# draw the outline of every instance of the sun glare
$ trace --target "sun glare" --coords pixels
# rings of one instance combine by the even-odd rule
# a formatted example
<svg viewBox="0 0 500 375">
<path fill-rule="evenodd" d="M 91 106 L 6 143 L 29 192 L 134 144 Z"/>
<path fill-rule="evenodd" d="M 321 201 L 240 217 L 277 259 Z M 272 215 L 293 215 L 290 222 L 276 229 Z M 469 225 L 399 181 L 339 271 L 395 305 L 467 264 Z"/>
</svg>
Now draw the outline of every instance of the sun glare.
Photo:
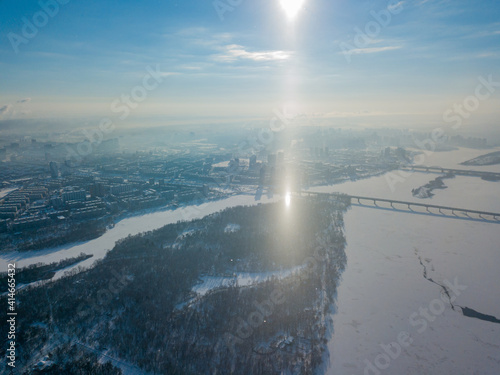
<svg viewBox="0 0 500 375">
<path fill-rule="evenodd" d="M 280 3 L 287 16 L 289 20 L 293 20 L 296 16 L 302 7 L 303 4 L 305 0 L 280 0 Z"/>
<path fill-rule="evenodd" d="M 285 204 L 288 208 L 290 206 L 291 202 L 291 196 L 290 192 L 287 192 L 285 196 Z"/>
</svg>

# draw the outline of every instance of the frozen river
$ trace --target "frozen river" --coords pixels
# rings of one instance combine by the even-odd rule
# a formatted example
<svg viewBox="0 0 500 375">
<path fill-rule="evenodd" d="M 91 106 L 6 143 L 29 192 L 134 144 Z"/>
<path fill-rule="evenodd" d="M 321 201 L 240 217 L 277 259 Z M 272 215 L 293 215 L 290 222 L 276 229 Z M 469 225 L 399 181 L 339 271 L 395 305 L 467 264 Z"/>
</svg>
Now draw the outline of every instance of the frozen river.
<svg viewBox="0 0 500 375">
<path fill-rule="evenodd" d="M 500 272 L 500 224 L 467 221 L 358 207 L 353 207 L 345 216 L 348 262 L 338 288 L 336 312 L 333 316 L 334 335 L 329 344 L 330 366 L 328 374 L 500 374 L 500 324 L 463 316 L 460 306 L 471 308 L 480 313 L 500 318 Z M 415 173 L 391 190 L 385 176 L 338 185 L 333 190 L 353 194 L 421 202 L 500 212 L 500 182 L 490 182 L 471 177 L 460 177 L 444 180 L 448 189 L 433 191 L 436 195 L 431 199 L 422 200 L 411 196 L 411 189 L 423 185 L 437 175 Z M 464 167 L 455 164 L 477 155 L 469 149 L 462 152 L 437 153 L 429 164 L 451 168 Z M 455 296 L 449 287 L 454 307 L 441 301 L 449 301 L 440 285 L 448 285 L 445 280 L 459 285 Z M 482 170 L 498 171 L 498 166 L 493 166 Z M 398 337 L 406 338 L 404 345 L 399 344 Z M 386 346 L 394 342 L 398 343 L 400 351 L 397 345 Z M 320 188 L 327 192 L 331 188 Z"/>
<path fill-rule="evenodd" d="M 279 195 L 272 198 L 263 195 L 258 201 L 252 195 L 238 195 L 223 200 L 208 202 L 195 206 L 180 207 L 180 208 L 154 212 L 121 220 L 115 226 L 100 237 L 86 242 L 66 245 L 50 249 L 28 252 L 13 252 L 0 255 L 0 271 L 6 271 L 8 262 L 15 262 L 18 267 L 22 267 L 39 262 L 50 263 L 76 256 L 82 253 L 95 255 L 92 257 L 76 266 L 89 266 L 97 260 L 103 258 L 114 246 L 115 242 L 130 235 L 134 235 L 160 228 L 166 225 L 180 221 L 196 219 L 222 210 L 226 208 L 244 205 L 252 205 L 268 203 L 279 200 Z M 55 276 L 60 277 L 61 273 Z M 68 271 L 71 267 L 64 270 Z"/>
<path fill-rule="evenodd" d="M 467 221 L 358 207 L 352 207 L 345 217 L 348 262 L 338 289 L 333 339 L 329 342 L 330 360 L 328 375 L 341 374 L 500 374 L 500 324 L 463 316 L 460 306 L 471 308 L 480 313 L 500 318 L 500 274 L 497 268 L 500 264 L 500 224 Z M 459 177 L 443 180 L 449 188 L 442 190 L 434 190 L 435 197 L 423 200 L 412 196 L 411 190 L 426 184 L 438 175 L 417 172 L 399 177 L 390 174 L 333 186 L 312 188 L 311 191 L 334 192 L 410 201 L 489 211 L 500 212 L 500 182 L 488 182 L 476 177 Z M 48 263 L 77 255 L 82 252 L 95 256 L 78 265 L 88 266 L 105 255 L 116 241 L 127 236 L 155 229 L 176 221 L 202 217 L 228 207 L 273 202 L 281 197 L 256 199 L 250 195 L 240 195 L 219 201 L 188 207 L 156 212 L 124 219 L 96 240 L 36 252 L 3 254 L 0 258 L 0 269 L 5 271 L 7 262 L 16 262 L 19 267 L 39 262 Z M 423 164 L 454 168 L 500 172 L 500 166 L 469 168 L 458 163 L 482 155 L 484 151 L 462 149 L 457 151 L 435 153 L 426 157 Z M 405 343 L 412 342 L 397 352 L 397 346 L 392 347 L 392 357 L 380 346 L 399 341 L 397 337 L 406 337 L 404 332 L 410 334 Z M 441 285 L 446 285 L 447 280 L 467 287 L 456 295 L 445 296 Z M 427 318 L 422 317 L 422 309 L 428 309 Z M 451 304 L 448 297 L 455 297 Z"/>
</svg>

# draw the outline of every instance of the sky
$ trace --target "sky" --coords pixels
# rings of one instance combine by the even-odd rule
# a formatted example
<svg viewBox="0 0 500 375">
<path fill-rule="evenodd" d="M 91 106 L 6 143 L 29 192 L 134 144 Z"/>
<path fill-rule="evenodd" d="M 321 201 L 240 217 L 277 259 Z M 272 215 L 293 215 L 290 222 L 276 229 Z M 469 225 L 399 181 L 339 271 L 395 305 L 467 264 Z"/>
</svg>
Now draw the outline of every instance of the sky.
<svg viewBox="0 0 500 375">
<path fill-rule="evenodd" d="M 414 126 L 443 123 L 443 114 L 465 100 L 475 93 L 482 77 L 500 83 L 500 3 L 496 0 L 471 1 L 467 0 L 363 1 L 341 0 L 264 0 L 104 1 L 52 0 L 32 1 L 0 0 L 0 119 L 75 118 L 107 116 L 131 121 L 151 117 L 177 119 L 265 119 L 281 108 L 291 113 L 367 126 Z M 461 114 L 465 126 L 494 125 L 500 111 L 500 87 L 494 87 L 488 98 L 469 103 L 471 110 Z M 298 10 L 293 18 L 289 14 L 294 8 Z"/>
</svg>

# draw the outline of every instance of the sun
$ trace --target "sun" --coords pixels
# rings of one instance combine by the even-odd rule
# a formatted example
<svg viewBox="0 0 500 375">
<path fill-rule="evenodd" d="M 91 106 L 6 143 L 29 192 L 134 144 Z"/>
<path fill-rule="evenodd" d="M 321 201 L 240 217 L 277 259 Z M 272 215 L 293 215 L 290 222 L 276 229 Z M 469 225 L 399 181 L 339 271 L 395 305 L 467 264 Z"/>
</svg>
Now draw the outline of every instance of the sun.
<svg viewBox="0 0 500 375">
<path fill-rule="evenodd" d="M 297 15 L 301 8 L 305 0 L 280 0 L 280 3 L 287 16 L 289 20 L 293 20 Z"/>
</svg>

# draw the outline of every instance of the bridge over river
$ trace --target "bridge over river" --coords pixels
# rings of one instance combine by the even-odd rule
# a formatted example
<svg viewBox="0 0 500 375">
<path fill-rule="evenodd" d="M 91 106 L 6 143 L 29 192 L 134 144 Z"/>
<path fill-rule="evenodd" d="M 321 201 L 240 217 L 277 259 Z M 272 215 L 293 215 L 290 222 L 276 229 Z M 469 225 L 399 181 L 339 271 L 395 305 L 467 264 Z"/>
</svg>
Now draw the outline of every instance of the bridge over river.
<svg viewBox="0 0 500 375">
<path fill-rule="evenodd" d="M 413 202 L 362 196 L 358 196 L 336 193 L 325 193 L 301 192 L 300 195 L 305 196 L 327 196 L 346 197 L 351 199 L 351 205 L 363 207 L 380 209 L 417 214 L 439 216 L 458 219 L 480 221 L 500 224 L 500 213 L 475 210 L 453 207 Z"/>
<path fill-rule="evenodd" d="M 445 168 L 436 166 L 432 167 L 424 166 L 413 166 L 409 167 L 405 167 L 401 169 L 408 171 L 422 172 L 437 173 L 458 175 L 465 176 L 474 176 L 483 178 L 488 180 L 492 180 L 499 181 L 500 179 L 500 173 L 488 172 L 472 170 L 454 169 Z"/>
</svg>

